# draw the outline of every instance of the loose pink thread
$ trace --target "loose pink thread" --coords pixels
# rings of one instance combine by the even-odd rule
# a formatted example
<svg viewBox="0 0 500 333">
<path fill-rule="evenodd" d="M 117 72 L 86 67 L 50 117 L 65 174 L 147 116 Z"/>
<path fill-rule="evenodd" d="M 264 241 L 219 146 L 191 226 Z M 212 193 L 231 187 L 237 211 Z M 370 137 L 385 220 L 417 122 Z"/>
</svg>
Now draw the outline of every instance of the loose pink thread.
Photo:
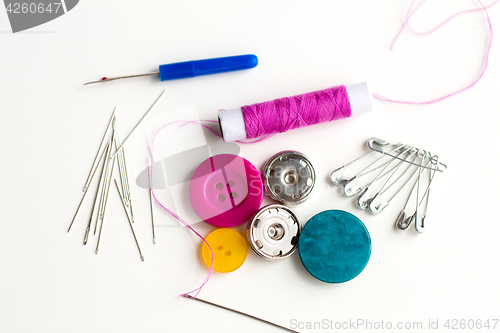
<svg viewBox="0 0 500 333">
<path fill-rule="evenodd" d="M 455 14 L 436 27 L 426 32 L 417 32 L 409 26 L 409 21 L 411 18 L 424 3 L 429 0 L 424 0 L 421 2 L 413 9 L 416 0 L 412 0 L 406 15 L 404 24 L 396 36 L 391 46 L 391 51 L 399 38 L 406 27 L 410 31 L 419 35 L 425 35 L 430 34 L 438 30 L 455 18 L 463 14 L 479 11 L 484 11 L 489 30 L 488 37 L 488 43 L 483 68 L 479 76 L 470 84 L 464 88 L 441 97 L 427 101 L 421 102 L 416 102 L 401 100 L 393 100 L 375 93 L 371 93 L 373 97 L 383 101 L 404 104 L 413 104 L 422 105 L 435 103 L 466 91 L 470 89 L 478 83 L 485 73 L 488 66 L 489 57 L 491 49 L 493 37 L 493 31 L 490 18 L 487 9 L 497 4 L 500 0 L 497 0 L 488 6 L 486 8 L 480 0 L 475 0 L 480 4 L 481 8 L 461 11 Z"/>
<path fill-rule="evenodd" d="M 345 86 L 340 86 L 295 96 L 282 98 L 271 101 L 241 107 L 248 139 L 262 136 L 285 132 L 292 129 L 335 120 L 351 116 L 351 109 L 349 100 Z"/>
<path fill-rule="evenodd" d="M 189 123 L 198 123 L 195 121 L 178 121 L 174 122 L 168 123 L 160 128 L 155 134 L 152 140 L 151 145 L 151 150 L 149 155 L 148 153 L 148 180 L 150 189 L 153 197 L 163 210 L 173 217 L 176 220 L 182 223 L 197 235 L 209 248 L 212 256 L 210 269 L 208 274 L 201 286 L 189 292 L 179 295 L 184 296 L 196 292 L 195 297 L 198 295 L 201 290 L 206 284 L 210 278 L 212 274 L 214 265 L 214 258 L 213 251 L 211 247 L 203 236 L 202 236 L 193 228 L 179 216 L 160 203 L 160 202 L 156 196 L 152 186 L 152 172 L 149 171 L 152 167 L 152 156 L 154 147 L 154 143 L 158 135 L 163 129 L 172 124 L 181 122 L 185 125 Z M 202 124 L 200 124 L 211 131 L 215 134 L 218 134 L 214 130 L 207 126 Z"/>
<path fill-rule="evenodd" d="M 202 236 L 193 228 L 179 216 L 163 205 L 161 203 L 156 196 L 154 191 L 151 185 L 152 183 L 152 173 L 150 169 L 152 169 L 152 156 L 154 147 L 154 143 L 156 139 L 160 132 L 168 126 L 172 124 L 178 123 L 182 123 L 181 127 L 190 124 L 197 124 L 207 129 L 218 137 L 222 137 L 221 133 L 204 124 L 204 122 L 211 123 L 218 123 L 217 121 L 209 120 L 200 120 L 196 121 L 176 121 L 168 123 L 161 127 L 155 134 L 152 140 L 151 145 L 151 150 L 148 156 L 148 176 L 149 188 L 151 189 L 152 195 L 154 199 L 162 209 L 166 212 L 176 220 L 183 224 L 196 234 L 209 248 L 212 256 L 210 269 L 208 274 L 201 286 L 189 292 L 179 295 L 184 296 L 196 292 L 195 297 L 196 297 L 209 280 L 212 274 L 214 265 L 214 261 L 213 250 L 204 237 Z M 247 142 L 238 141 L 238 142 L 247 144 L 248 143 L 253 143 L 261 141 L 269 137 L 268 135 L 264 137 L 253 141 L 245 141 Z"/>
</svg>

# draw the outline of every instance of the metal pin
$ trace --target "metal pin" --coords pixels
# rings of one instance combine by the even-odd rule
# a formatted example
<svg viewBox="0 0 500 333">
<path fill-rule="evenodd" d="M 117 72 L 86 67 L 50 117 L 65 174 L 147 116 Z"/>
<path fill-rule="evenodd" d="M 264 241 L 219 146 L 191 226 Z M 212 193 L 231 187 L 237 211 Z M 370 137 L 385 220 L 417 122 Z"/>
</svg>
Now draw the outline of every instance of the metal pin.
<svg viewBox="0 0 500 333">
<path fill-rule="evenodd" d="M 159 75 L 159 71 L 154 72 L 142 74 L 130 75 L 126 76 L 112 77 L 104 77 L 100 80 L 87 82 L 83 84 L 86 85 L 96 83 L 111 81 L 120 79 L 129 78 L 140 77 L 154 75 Z"/>
<path fill-rule="evenodd" d="M 392 159 L 390 163 L 386 165 L 370 183 L 366 186 L 365 186 L 358 199 L 358 206 L 363 209 L 368 208 L 368 206 L 371 200 L 370 193 L 370 187 L 378 180 L 383 178 L 381 177 L 384 172 L 396 159 Z M 398 155 L 398 159 L 401 156 L 405 154 L 412 149 L 414 149 L 412 147 L 408 147 Z M 397 170 L 401 165 L 404 161 L 402 161 L 397 164 L 396 165 L 393 169 Z M 390 180 L 390 179 L 394 173 L 394 171 L 389 177 L 386 182 Z M 388 171 L 391 172 L 392 170 Z"/>
<path fill-rule="evenodd" d="M 426 228 L 424 224 L 424 220 L 426 219 L 427 215 L 427 210 L 428 206 L 430 189 L 434 176 L 436 172 L 436 169 L 429 173 L 429 183 L 416 210 L 415 215 L 415 227 L 418 232 L 422 233 L 426 231 Z M 417 218 L 417 212 L 419 208 L 422 204 L 425 198 L 427 198 L 426 200 L 426 204 L 424 212 L 424 215 L 421 215 L 420 218 Z M 436 168 L 438 168 L 439 158 L 435 155 L 436 159 L 432 158 L 432 164 L 435 164 Z"/>
<path fill-rule="evenodd" d="M 120 149 L 118 156 L 118 160 L 120 168 L 120 176 L 123 192 L 125 203 L 127 207 L 130 206 L 130 214 L 132 223 L 136 222 L 135 221 L 131 197 L 130 186 L 128 178 L 128 171 L 126 163 L 125 149 Z M 115 145 L 117 149 L 120 144 L 119 134 L 117 126 L 115 127 L 116 133 L 116 138 Z"/>
<path fill-rule="evenodd" d="M 93 215 L 97 202 L 98 195 L 100 192 L 99 201 L 99 207 L 101 198 L 104 191 L 104 181 L 105 171 L 108 167 L 109 161 L 110 163 L 109 158 L 108 159 L 111 149 L 111 139 L 108 140 L 108 145 L 105 159 L 101 173 L 99 183 L 94 201 L 94 202 L 91 215 L 89 221 L 90 225 L 93 217 Z M 94 235 L 96 235 L 97 229 L 99 222 L 99 208 L 96 216 L 96 222 L 94 230 Z M 88 239 L 88 235 L 86 235 L 87 240 Z M 102 183 L 102 188 L 101 186 Z"/>
<path fill-rule="evenodd" d="M 394 182 L 384 189 L 385 184 L 383 185 L 370 201 L 369 207 L 370 213 L 377 214 L 387 207 L 400 191 L 404 188 L 411 178 L 411 177 L 406 181 L 390 199 L 384 202 L 380 202 L 380 197 L 393 186 L 408 172 L 410 168 L 414 166 L 414 162 L 416 161 L 418 157 L 417 150 L 409 156 L 410 158 L 412 154 L 416 154 L 411 163 L 409 163 L 406 169 L 397 178 Z"/>
<path fill-rule="evenodd" d="M 269 324 L 287 331 L 290 332 L 298 333 L 300 332 L 285 327 L 266 320 L 260 318 L 240 311 L 230 308 L 214 303 L 195 297 L 188 295 L 183 295 L 183 297 L 190 299 L 191 299 L 221 308 L 227 310 L 246 316 L 250 318 L 258 320 L 267 324 Z"/>
<path fill-rule="evenodd" d="M 143 116 L 129 134 L 122 143 L 115 153 L 110 157 L 114 157 L 123 146 L 130 136 L 141 123 L 156 104 L 165 93 L 167 90 L 166 88 L 155 101 Z"/>
<path fill-rule="evenodd" d="M 414 215 L 407 217 L 406 213 L 406 209 L 412 196 L 416 186 L 417 186 L 418 178 L 417 178 L 408 197 L 404 207 L 398 216 L 396 223 L 397 227 L 402 230 L 406 230 L 410 226 L 413 219 Z M 427 152 L 422 150 L 418 153 L 420 157 L 420 152 L 422 152 L 421 158 L 421 162 L 419 166 L 412 175 L 403 186 L 404 187 L 416 174 L 420 175 L 423 171 L 431 162 L 430 159 L 424 166 L 424 162 L 427 157 Z"/>
<path fill-rule="evenodd" d="M 126 162 L 125 149 L 122 149 L 120 150 L 123 156 L 124 176 L 126 183 L 126 187 L 127 191 L 128 201 L 130 205 L 130 210 L 131 220 L 133 224 L 135 221 L 133 211 L 131 196 L 129 179 L 128 178 L 128 171 Z"/>
<path fill-rule="evenodd" d="M 130 217 L 126 208 L 126 207 L 123 195 L 121 193 L 117 182 L 115 178 L 114 180 L 115 184 L 120 197 L 122 202 L 123 207 L 127 216 L 128 221 L 132 231 L 137 247 L 140 254 L 141 260 L 144 261 L 144 257 L 142 254 L 138 241 L 136 237 L 135 232 L 132 225 Z"/>
<path fill-rule="evenodd" d="M 98 197 L 99 191 L 101 184 L 102 175 L 104 172 L 104 168 L 105 170 L 107 160 L 104 160 L 103 164 L 103 168 L 101 168 L 101 171 L 100 180 L 96 189 L 91 213 L 89 218 L 89 222 L 87 226 L 84 238 L 83 244 L 86 245 L 88 238 L 90 232 L 92 219 L 94 214 L 94 210 L 96 205 L 96 202 Z M 100 159 L 105 155 L 110 144 L 109 140 L 102 154 Z M 96 169 L 96 171 L 100 163 L 99 159 L 98 165 L 97 163 Z"/>
<path fill-rule="evenodd" d="M 366 156 L 367 156 L 374 152 L 373 150 L 371 151 L 366 153 L 352 161 L 337 169 L 333 171 L 330 175 L 330 179 L 332 183 L 334 186 L 339 185 L 341 185 L 348 181 L 349 179 L 343 176 L 343 173 L 346 167 Z"/>
<path fill-rule="evenodd" d="M 386 152 L 382 149 L 386 146 L 390 146 L 391 144 L 383 140 L 376 138 L 372 138 L 368 140 L 368 144 L 369 148 L 380 153 L 397 159 L 402 159 L 391 154 L 391 150 L 390 152 Z M 435 169 L 436 170 L 440 172 L 444 172 L 447 168 L 447 165 L 446 165 L 442 163 L 438 163 Z M 421 168 L 433 170 L 435 170 L 430 167 L 424 166 L 420 166 Z M 406 162 L 412 164 L 419 166 L 418 164 L 410 162 Z"/>
<path fill-rule="evenodd" d="M 109 184 L 107 183 L 111 182 L 111 175 L 108 174 L 110 173 L 109 168 L 110 165 L 109 162 L 105 172 L 104 185 L 103 189 L 104 191 L 101 197 L 100 206 L 99 205 L 98 216 L 100 220 L 102 220 L 104 215 L 105 204 L 104 203 L 107 198 L 108 193 L 109 189 Z M 110 148 L 108 156 L 111 154 L 112 146 L 112 142 L 115 132 L 114 128 L 113 127 L 113 132 L 111 137 L 110 140 Z"/>
<path fill-rule="evenodd" d="M 149 193 L 150 201 L 151 217 L 152 227 L 153 239 L 153 243 L 156 244 L 155 231 L 154 218 L 153 211 L 153 207 L 152 188 L 151 180 L 152 178 L 152 168 L 152 164 L 150 167 L 148 164 L 148 173 Z M 149 160 L 148 158 L 148 162 L 149 164 Z M 152 161 L 152 156 L 151 159 Z"/>
<path fill-rule="evenodd" d="M 102 229 L 104 221 L 104 212 L 103 210 L 103 215 L 101 221 L 99 235 L 95 253 L 98 254 L 101 236 L 102 234 Z M 106 192 L 108 193 L 109 191 L 109 187 L 111 182 L 112 172 L 113 174 L 114 165 L 116 160 L 117 159 L 113 158 L 112 163 L 110 179 L 108 183 L 107 184 L 107 188 Z M 106 202 L 107 200 L 107 194 L 105 200 Z M 106 204 L 107 203 L 103 204 L 106 205 Z"/>
<path fill-rule="evenodd" d="M 359 178 L 363 172 L 369 168 L 374 164 L 381 159 L 385 157 L 385 155 L 381 155 L 381 156 L 367 166 L 359 172 L 353 177 L 343 184 L 344 188 L 344 194 L 349 197 L 355 195 L 363 190 L 363 188 L 356 184 L 355 180 Z M 404 145 L 402 144 L 398 144 L 396 148 L 391 151 L 392 152 L 400 149 L 404 147 Z"/>
<path fill-rule="evenodd" d="M 401 177 L 405 173 L 403 173 L 394 181 L 390 185 L 385 188 L 386 186 L 402 165 L 406 162 L 408 162 L 410 158 L 418 152 L 418 150 L 414 148 L 410 147 L 410 153 L 406 156 L 405 160 L 401 160 L 396 166 L 393 170 L 394 170 L 377 192 L 374 196 L 370 198 L 368 202 L 366 202 L 366 207 L 364 208 L 369 208 L 370 212 L 374 214 L 379 213 L 390 203 L 387 202 L 380 202 L 380 196 L 386 191 L 394 185 Z M 405 163 L 409 165 L 406 170 L 407 170 L 411 167 L 411 163 Z M 417 155 L 412 162 L 419 156 Z"/>
<path fill-rule="evenodd" d="M 87 179 L 83 188 L 83 191 L 87 191 L 86 190 L 89 185 L 91 181 L 91 175 L 94 168 L 94 166 L 97 171 L 97 166 L 95 166 L 100 151 L 105 140 L 106 135 L 113 121 L 115 114 L 116 110 L 116 106 L 113 111 L 112 115 L 109 121 L 104 134 L 101 142 L 97 152 L 93 163 L 91 168 L 89 172 L 89 175 Z"/>
<path fill-rule="evenodd" d="M 73 219 L 68 229 L 68 232 L 70 232 L 72 226 L 75 220 L 81 206 L 86 195 L 88 187 L 87 186 L 84 190 L 84 193 L 78 207 Z M 108 146 L 109 146 L 109 142 L 108 142 L 97 163 L 96 169 L 95 170 L 97 170 L 98 166 L 100 163 Z M 90 177 L 89 184 L 91 183 L 95 174 L 95 171 L 94 172 Z"/>
<path fill-rule="evenodd" d="M 128 202 L 128 198 L 127 181 L 125 178 L 125 171 L 124 166 L 123 153 L 122 155 L 123 149 L 118 155 L 118 159 L 119 173 L 123 191 L 125 200 L 125 203 L 127 207 L 129 206 Z M 115 136 L 113 140 L 114 142 L 115 147 L 118 148 L 120 144 L 118 131 L 114 127 L 115 131 Z"/>
</svg>

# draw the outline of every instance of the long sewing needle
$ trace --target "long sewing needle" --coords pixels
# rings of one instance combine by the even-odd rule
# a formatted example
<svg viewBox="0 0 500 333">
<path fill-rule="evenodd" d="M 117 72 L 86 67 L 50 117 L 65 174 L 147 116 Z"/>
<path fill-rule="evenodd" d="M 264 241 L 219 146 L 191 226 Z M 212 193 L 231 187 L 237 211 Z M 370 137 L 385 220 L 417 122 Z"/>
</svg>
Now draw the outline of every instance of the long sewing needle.
<svg viewBox="0 0 500 333">
<path fill-rule="evenodd" d="M 152 190 L 152 186 L 151 182 L 152 176 L 151 177 L 152 172 L 150 172 L 151 167 L 148 165 L 148 175 L 149 193 L 150 201 L 151 217 L 152 227 L 153 239 L 153 243 L 156 244 L 155 231 L 154 219 L 153 210 L 153 205 Z M 149 164 L 149 158 L 148 160 L 148 164 Z"/>
<path fill-rule="evenodd" d="M 104 215 L 103 213 L 105 209 L 105 205 L 104 201 L 107 199 L 109 188 L 108 182 L 111 182 L 111 174 L 108 179 L 109 169 L 109 163 L 106 169 L 104 180 L 103 193 L 101 197 L 100 202 L 98 213 L 98 216 L 100 220 L 102 220 Z M 115 130 L 113 127 L 113 131 L 110 139 L 111 141 L 110 148 L 108 152 L 108 157 L 110 156 L 111 152 L 113 139 L 115 134 Z M 113 120 L 116 121 L 116 118 Z"/>
<path fill-rule="evenodd" d="M 124 168 L 123 151 L 122 149 L 118 155 L 118 157 L 119 175 L 122 186 L 123 191 L 125 200 L 125 203 L 127 207 L 129 206 L 127 192 L 128 194 L 127 185 L 127 181 L 124 174 L 125 172 Z M 120 145 L 119 135 L 118 130 L 115 126 L 114 128 L 115 132 L 115 136 L 113 139 L 115 147 L 118 148 Z M 112 125 L 116 126 L 116 122 Z"/>
<path fill-rule="evenodd" d="M 122 149 L 121 151 L 123 156 L 123 160 L 125 173 L 125 179 L 127 184 L 128 196 L 128 200 L 130 204 L 130 210 L 131 220 L 133 224 L 135 221 L 133 211 L 131 196 L 129 179 L 128 178 L 128 171 L 126 163 L 125 149 Z"/>
<path fill-rule="evenodd" d="M 144 261 L 144 257 L 142 254 L 138 241 L 136 237 L 135 232 L 132 225 L 130 217 L 126 208 L 124 198 L 121 193 L 117 182 L 115 178 L 114 180 L 115 184 L 120 197 L 122 202 L 123 207 L 126 213 L 128 221 L 132 231 L 137 247 L 141 257 L 142 261 Z"/>
<path fill-rule="evenodd" d="M 128 176 L 128 172 L 126 164 L 125 149 L 121 149 L 119 152 L 118 157 L 120 176 L 123 191 L 124 201 L 126 206 L 130 206 L 130 210 L 131 222 L 133 223 L 135 222 L 132 203 L 129 183 Z M 116 123 L 113 123 L 113 128 L 115 131 L 115 138 L 114 142 L 117 149 L 120 146 L 119 131 Z"/>
<path fill-rule="evenodd" d="M 230 308 L 214 303 L 195 297 L 188 295 L 182 295 L 186 298 L 195 300 L 208 304 L 227 310 L 246 316 L 274 326 L 290 332 L 298 333 L 300 332 L 285 327 L 266 320 L 260 318 L 240 311 Z"/>
<path fill-rule="evenodd" d="M 112 138 L 109 138 L 108 143 L 109 141 L 108 151 L 107 149 L 106 155 L 106 159 L 104 162 L 103 168 L 101 172 L 101 178 L 99 181 L 99 187 L 98 185 L 97 190 L 98 192 L 100 187 L 101 189 L 99 199 L 99 203 L 97 211 L 96 221 L 94 231 L 94 235 L 95 235 L 97 231 L 97 227 L 99 224 L 99 214 L 101 210 L 101 203 L 104 193 L 106 181 L 105 180 L 107 176 L 106 173 L 107 169 L 108 171 L 110 161 L 109 160 L 109 156 L 111 153 L 111 149 L 113 146 L 112 142 Z M 97 195 L 96 194 L 94 205 L 92 208 L 92 213 L 93 215 L 97 199 Z M 90 223 L 92 220 L 92 215 L 90 217 Z M 102 182 L 102 186 L 101 188 L 101 184 Z"/>
<path fill-rule="evenodd" d="M 130 136 L 141 123 L 156 104 L 165 93 L 167 90 L 166 88 L 155 101 L 143 116 L 129 134 L 121 144 L 119 148 L 118 147 L 116 151 L 111 157 L 111 158 L 115 156 L 118 153 Z"/>
<path fill-rule="evenodd" d="M 101 173 L 99 182 L 95 192 L 94 201 L 89 219 L 89 222 L 87 226 L 83 244 L 86 245 L 88 238 L 90 232 L 92 219 L 99 191 L 101 184 L 102 176 L 106 167 L 107 160 L 106 162 L 106 159 L 103 163 L 103 168 L 101 169 Z M 101 160 L 103 156 L 107 155 L 107 149 L 109 149 L 110 142 L 108 141 L 107 145 L 106 146 L 96 167 L 96 171 L 97 170 Z"/>
<path fill-rule="evenodd" d="M 104 210 L 103 212 L 103 216 L 102 216 L 100 228 L 98 240 L 96 248 L 95 253 L 98 254 L 101 236 L 102 234 L 102 229 L 104 221 Z M 113 158 L 111 169 L 111 172 L 109 181 L 107 184 L 107 188 L 106 192 L 109 193 L 109 187 L 111 182 L 111 178 L 113 173 L 114 165 L 116 160 L 117 159 Z M 107 201 L 107 194 L 105 200 Z M 106 205 L 106 204 L 107 203 L 103 204 Z M 103 194 L 104 196 L 104 191 Z"/>
<path fill-rule="evenodd" d="M 70 232 L 70 230 L 73 224 L 81 206 L 86 195 L 88 187 L 86 189 L 85 187 L 84 193 L 78 207 L 73 219 L 68 229 L 68 232 Z M 98 167 L 102 159 L 105 154 L 107 148 L 105 148 L 100 157 L 97 164 L 96 171 Z M 89 183 L 91 183 L 95 174 L 95 171 L 91 175 Z M 105 146 L 108 147 L 109 143 L 108 141 L 108 144 Z"/>
<path fill-rule="evenodd" d="M 123 158 L 124 178 L 126 182 L 126 184 L 125 189 L 126 187 L 127 192 L 124 191 L 124 196 L 128 196 L 129 197 L 124 199 L 127 200 L 130 205 L 130 214 L 132 223 L 134 223 L 135 222 L 131 197 L 130 186 L 128 175 L 128 171 L 126 163 L 125 149 L 121 149 L 120 151 Z M 123 183 L 122 186 L 123 188 Z"/>
<path fill-rule="evenodd" d="M 101 149 L 103 144 L 104 144 L 106 135 L 113 121 L 115 114 L 116 110 L 116 106 L 113 111 L 112 115 L 109 121 L 105 131 L 101 142 L 97 152 L 93 163 L 91 168 L 89 172 L 89 175 L 83 188 L 83 191 L 85 191 L 89 185 L 91 181 L 91 175 L 93 170 L 96 165 L 97 158 Z"/>
</svg>

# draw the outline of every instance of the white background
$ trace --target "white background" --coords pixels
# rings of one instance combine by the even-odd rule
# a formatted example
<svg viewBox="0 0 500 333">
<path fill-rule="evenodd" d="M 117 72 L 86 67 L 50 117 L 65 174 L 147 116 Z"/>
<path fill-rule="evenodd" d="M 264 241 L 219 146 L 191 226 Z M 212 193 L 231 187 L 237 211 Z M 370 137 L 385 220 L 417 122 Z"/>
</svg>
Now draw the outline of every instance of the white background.
<svg viewBox="0 0 500 333">
<path fill-rule="evenodd" d="M 113 108 L 117 104 L 123 139 L 165 87 L 169 91 L 148 119 L 193 104 L 202 119 L 216 119 L 217 111 L 340 85 L 368 80 L 373 91 L 391 98 L 424 101 L 464 88 L 479 75 L 485 58 L 487 27 L 483 12 L 461 16 L 431 36 L 417 36 L 405 32 L 392 52 L 388 48 L 401 26 L 409 0 L 241 1 L 217 0 L 152 1 L 82 0 L 71 12 L 51 22 L 22 33 L 11 34 L 5 10 L 0 9 L 0 140 L 1 144 L 0 203 L 0 332 L 280 332 L 269 325 L 177 296 L 200 286 L 208 271 L 199 258 L 200 240 L 185 228 L 173 227 L 176 223 L 155 205 L 157 244 L 152 245 L 148 191 L 132 186 L 138 238 L 146 260 L 141 262 L 116 192 L 111 189 L 100 253 L 95 255 L 96 236 L 85 246 L 81 245 L 93 194 L 89 193 L 70 233 L 66 232 L 82 194 L 81 189 Z M 304 269 L 297 255 L 279 262 L 264 262 L 249 251 L 245 265 L 231 274 L 215 274 L 198 296 L 288 326 L 291 321 L 344 321 L 364 319 L 374 322 L 423 322 L 424 332 L 429 320 L 438 320 L 441 328 L 447 319 L 500 319 L 499 257 L 500 231 L 498 212 L 500 118 L 499 79 L 500 74 L 499 37 L 494 38 L 488 70 L 477 86 L 462 94 L 435 104 L 423 106 L 400 105 L 374 101 L 373 113 L 285 133 L 258 144 L 241 146 L 241 154 L 260 169 L 268 157 L 284 149 L 295 149 L 312 157 L 318 176 L 317 188 L 310 200 L 295 210 L 303 222 L 324 209 L 343 209 L 355 214 L 365 223 L 372 237 L 372 256 L 365 270 L 355 279 L 342 285 L 329 285 L 313 279 Z M 327 181 L 328 173 L 365 152 L 365 141 L 373 136 L 423 147 L 441 156 L 450 169 L 436 177 L 431 194 L 427 234 L 395 230 L 394 221 L 406 198 L 402 197 L 377 217 L 356 208 L 353 201 L 338 194 Z M 160 83 L 154 78 L 132 79 L 83 87 L 81 83 L 102 77 L 153 71 L 158 64 L 249 53 L 259 56 L 259 65 L 252 70 Z M 422 31 L 435 26 L 460 9 L 477 8 L 476 0 L 432 0 L 415 16 L 414 27 Z M 490 10 L 494 32 L 500 32 L 500 4 Z M 194 227 L 206 236 L 213 228 L 201 222 Z M 144 142 L 144 129 L 131 136 L 131 142 Z M 128 159 L 144 161 L 145 154 L 129 152 Z M 204 131 L 208 143 L 220 139 Z"/>
</svg>

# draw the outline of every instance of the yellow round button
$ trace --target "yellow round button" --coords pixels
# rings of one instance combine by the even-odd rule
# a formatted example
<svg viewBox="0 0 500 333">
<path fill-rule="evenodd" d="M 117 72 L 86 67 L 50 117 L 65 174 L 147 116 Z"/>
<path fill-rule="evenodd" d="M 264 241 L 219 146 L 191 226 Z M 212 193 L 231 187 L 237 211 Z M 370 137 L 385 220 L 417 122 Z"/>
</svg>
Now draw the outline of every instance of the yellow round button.
<svg viewBox="0 0 500 333">
<path fill-rule="evenodd" d="M 247 247 L 246 242 L 242 235 L 236 231 L 228 228 L 223 228 L 212 231 L 205 239 L 212 249 L 214 257 L 214 266 L 213 270 L 219 272 L 224 273 L 231 272 L 237 269 L 242 265 L 246 258 L 247 252 Z M 203 242 L 202 249 L 202 254 L 204 262 L 210 267 L 212 257 L 210 249 L 205 242 Z"/>
</svg>

